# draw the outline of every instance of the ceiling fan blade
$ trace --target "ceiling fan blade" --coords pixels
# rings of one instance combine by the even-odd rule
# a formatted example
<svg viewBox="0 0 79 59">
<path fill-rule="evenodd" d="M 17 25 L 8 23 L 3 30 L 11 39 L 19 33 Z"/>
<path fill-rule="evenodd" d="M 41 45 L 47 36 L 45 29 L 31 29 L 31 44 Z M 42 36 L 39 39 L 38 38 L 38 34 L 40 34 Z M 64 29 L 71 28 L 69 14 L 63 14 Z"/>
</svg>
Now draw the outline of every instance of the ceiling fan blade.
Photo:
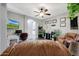
<svg viewBox="0 0 79 59">
<path fill-rule="evenodd" d="M 49 10 L 47 9 L 43 10 L 46 12 Z"/>
<path fill-rule="evenodd" d="M 34 16 L 39 16 L 41 14 L 38 14 Z"/>
<path fill-rule="evenodd" d="M 52 15 L 50 13 L 46 13 L 45 15 Z"/>
<path fill-rule="evenodd" d="M 34 11 L 34 12 L 39 13 L 38 11 Z"/>
<path fill-rule="evenodd" d="M 42 10 L 43 10 L 43 8 L 39 9 Z"/>
<path fill-rule="evenodd" d="M 44 7 L 41 7 L 40 10 L 40 12 L 43 12 L 44 11 Z"/>
<path fill-rule="evenodd" d="M 40 13 L 44 11 L 42 10 L 41 8 Z"/>
<path fill-rule="evenodd" d="M 36 15 L 34 16 L 38 16 L 40 15 Z"/>
</svg>

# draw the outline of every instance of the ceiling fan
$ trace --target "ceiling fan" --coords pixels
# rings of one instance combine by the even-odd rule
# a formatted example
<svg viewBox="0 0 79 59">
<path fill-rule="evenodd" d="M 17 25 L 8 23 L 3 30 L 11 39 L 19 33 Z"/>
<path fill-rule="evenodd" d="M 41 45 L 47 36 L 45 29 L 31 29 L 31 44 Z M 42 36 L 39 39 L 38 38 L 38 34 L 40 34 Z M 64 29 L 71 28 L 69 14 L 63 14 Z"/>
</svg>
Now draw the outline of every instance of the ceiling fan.
<svg viewBox="0 0 79 59">
<path fill-rule="evenodd" d="M 42 7 L 38 10 L 40 11 L 33 11 L 38 14 L 34 16 L 41 16 L 42 18 L 46 15 L 50 16 L 52 14 L 48 13 L 48 9 L 47 9 L 43 7 Z"/>
</svg>

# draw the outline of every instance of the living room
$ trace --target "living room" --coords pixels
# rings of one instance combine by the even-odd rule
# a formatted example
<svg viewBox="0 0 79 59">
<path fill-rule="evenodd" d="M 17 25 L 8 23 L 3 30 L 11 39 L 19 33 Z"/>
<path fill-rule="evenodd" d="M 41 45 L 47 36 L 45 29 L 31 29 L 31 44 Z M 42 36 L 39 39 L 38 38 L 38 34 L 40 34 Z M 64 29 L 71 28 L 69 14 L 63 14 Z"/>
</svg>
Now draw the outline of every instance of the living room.
<svg viewBox="0 0 79 59">
<path fill-rule="evenodd" d="M 78 3 L 72 4 L 70 3 L 72 5 L 71 7 L 69 4 L 67 3 L 0 3 L 0 18 L 3 20 L 0 20 L 0 26 L 1 24 L 0 31 L 1 29 L 0 34 L 0 44 L 1 42 L 0 49 L 1 54 L 10 44 L 15 42 L 19 42 L 19 35 L 16 35 L 16 34 L 23 33 L 28 33 L 28 37 L 26 41 L 29 40 L 48 40 L 57 41 L 61 42 L 65 40 L 66 39 L 62 40 L 57 40 L 59 39 L 63 39 L 63 35 L 65 39 L 65 35 L 67 39 L 67 41 L 72 42 L 72 41 L 76 41 L 74 37 L 78 35 L 79 36 L 78 34 L 79 34 L 79 15 L 77 11 L 75 12 L 70 13 L 70 11 L 73 11 L 73 5 L 75 6 L 79 6 Z M 70 37 L 73 37 L 74 39 L 71 38 L 70 40 Z M 79 55 L 79 53 L 77 54 L 74 55 L 78 55 Z M 79 39 L 79 37 L 78 38 L 76 39 Z M 71 8 L 72 8 L 71 10 L 70 8 Z M 15 31 L 16 33 L 15 35 Z M 73 55 L 75 54 L 71 54 Z M 75 7 L 74 8 L 75 10 Z"/>
</svg>

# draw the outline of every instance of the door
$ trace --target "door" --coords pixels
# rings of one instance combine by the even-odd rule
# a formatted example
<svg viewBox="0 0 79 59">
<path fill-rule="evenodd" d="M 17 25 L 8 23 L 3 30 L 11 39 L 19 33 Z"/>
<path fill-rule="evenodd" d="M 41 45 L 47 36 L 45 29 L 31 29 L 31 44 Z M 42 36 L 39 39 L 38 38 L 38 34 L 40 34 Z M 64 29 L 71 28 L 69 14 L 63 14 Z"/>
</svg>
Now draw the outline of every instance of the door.
<svg viewBox="0 0 79 59">
<path fill-rule="evenodd" d="M 29 40 L 33 40 L 37 39 L 37 24 L 34 20 L 30 19 L 29 18 L 27 22 L 28 24 L 28 38 Z"/>
</svg>

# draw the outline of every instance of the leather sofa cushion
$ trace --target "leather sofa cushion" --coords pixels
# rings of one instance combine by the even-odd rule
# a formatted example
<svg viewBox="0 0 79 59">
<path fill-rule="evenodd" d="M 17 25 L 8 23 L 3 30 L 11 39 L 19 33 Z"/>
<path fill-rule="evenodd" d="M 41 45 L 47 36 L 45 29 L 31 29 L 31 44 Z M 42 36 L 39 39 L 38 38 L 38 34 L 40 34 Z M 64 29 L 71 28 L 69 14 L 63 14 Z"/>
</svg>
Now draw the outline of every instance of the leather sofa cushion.
<svg viewBox="0 0 79 59">
<path fill-rule="evenodd" d="M 67 38 L 68 37 L 74 39 L 75 39 L 75 38 L 77 34 L 75 33 L 66 33 L 65 37 Z"/>
<path fill-rule="evenodd" d="M 22 42 L 17 44 L 8 55 L 9 56 L 67 56 L 71 55 L 69 51 L 64 45 L 59 43 L 60 42 L 56 42 L 51 40 L 36 40 L 34 41 L 30 40 L 32 41 L 28 41 Z M 1 54 L 4 55 L 4 53 Z M 6 51 L 7 51 L 7 50 L 6 49 Z"/>
</svg>

